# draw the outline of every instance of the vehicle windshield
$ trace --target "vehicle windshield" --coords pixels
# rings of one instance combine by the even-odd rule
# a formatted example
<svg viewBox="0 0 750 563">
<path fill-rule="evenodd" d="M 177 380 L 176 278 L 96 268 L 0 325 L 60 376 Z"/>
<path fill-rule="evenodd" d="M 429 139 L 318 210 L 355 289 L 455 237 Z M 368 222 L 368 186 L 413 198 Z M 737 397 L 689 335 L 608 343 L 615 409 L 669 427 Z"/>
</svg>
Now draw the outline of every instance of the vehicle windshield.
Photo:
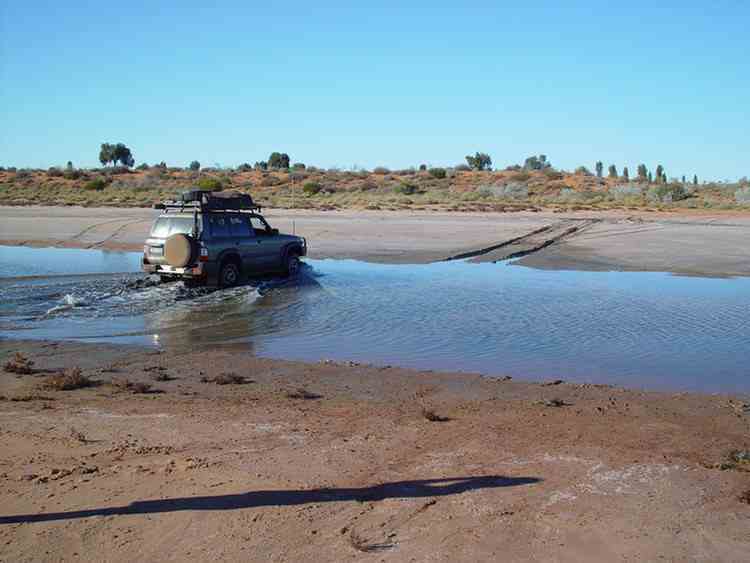
<svg viewBox="0 0 750 563">
<path fill-rule="evenodd" d="M 159 217 L 153 225 L 151 232 L 151 237 L 162 238 L 166 238 L 175 234 L 192 234 L 193 228 L 195 223 L 193 217 Z"/>
</svg>

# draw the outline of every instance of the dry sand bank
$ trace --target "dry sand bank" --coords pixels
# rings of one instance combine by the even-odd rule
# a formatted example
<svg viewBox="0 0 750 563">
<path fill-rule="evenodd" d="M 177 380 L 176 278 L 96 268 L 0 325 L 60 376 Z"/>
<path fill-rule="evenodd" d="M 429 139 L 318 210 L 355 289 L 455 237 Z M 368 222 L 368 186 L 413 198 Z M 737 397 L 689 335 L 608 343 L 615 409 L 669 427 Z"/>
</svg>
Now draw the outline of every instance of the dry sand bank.
<svg viewBox="0 0 750 563">
<path fill-rule="evenodd" d="M 558 269 L 667 271 L 684 274 L 717 276 L 730 275 L 750 275 L 750 257 L 746 242 L 750 236 L 750 216 L 736 213 L 713 214 L 639 213 L 628 215 L 618 212 L 558 214 L 549 212 L 492 214 L 464 214 L 352 211 L 329 212 L 269 210 L 267 215 L 274 225 L 285 231 L 294 230 L 309 239 L 311 258 L 348 258 L 391 263 L 423 263 L 494 248 L 474 259 L 495 260 L 533 250 L 518 262 L 527 266 Z M 141 208 L 0 207 L 0 243 L 133 250 L 140 251 L 155 211 Z M 567 233 L 572 224 L 581 228 Z"/>
<path fill-rule="evenodd" d="M 18 376 L 0 372 L 0 450 L 0 540 L 3 561 L 36 561 L 104 557 L 111 561 L 218 560 L 528 561 L 700 560 L 745 561 L 750 545 L 750 506 L 738 499 L 750 486 L 750 472 L 716 468 L 733 448 L 749 448 L 750 414 L 742 407 L 743 398 L 630 391 L 605 386 L 561 384 L 546 385 L 489 379 L 463 374 L 443 374 L 340 364 L 309 364 L 259 359 L 235 350 L 177 356 L 95 345 L 9 342 L 0 343 L 2 354 L 22 348 L 42 370 L 78 365 L 101 385 L 71 392 L 44 389 L 45 373 Z M 114 388 L 111 380 L 149 381 L 160 393 L 134 394 Z M 228 371 L 248 379 L 239 386 L 200 382 Z M 423 407 L 451 420 L 431 423 L 422 414 Z M 301 388 L 310 394 L 306 400 L 295 394 Z"/>
</svg>

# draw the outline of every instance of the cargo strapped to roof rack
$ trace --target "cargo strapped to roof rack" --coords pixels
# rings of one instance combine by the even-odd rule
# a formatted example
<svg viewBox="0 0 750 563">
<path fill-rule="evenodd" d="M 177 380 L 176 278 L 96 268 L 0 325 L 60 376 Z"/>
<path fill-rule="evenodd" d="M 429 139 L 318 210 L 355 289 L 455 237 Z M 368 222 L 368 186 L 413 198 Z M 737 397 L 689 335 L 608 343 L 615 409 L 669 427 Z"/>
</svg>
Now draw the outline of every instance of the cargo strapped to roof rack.
<svg viewBox="0 0 750 563">
<path fill-rule="evenodd" d="M 179 200 L 164 201 L 164 203 L 155 205 L 155 209 L 174 210 L 226 211 L 260 211 L 261 207 L 255 204 L 251 196 L 247 194 L 236 192 L 214 192 L 203 190 L 191 190 L 181 193 Z"/>
</svg>

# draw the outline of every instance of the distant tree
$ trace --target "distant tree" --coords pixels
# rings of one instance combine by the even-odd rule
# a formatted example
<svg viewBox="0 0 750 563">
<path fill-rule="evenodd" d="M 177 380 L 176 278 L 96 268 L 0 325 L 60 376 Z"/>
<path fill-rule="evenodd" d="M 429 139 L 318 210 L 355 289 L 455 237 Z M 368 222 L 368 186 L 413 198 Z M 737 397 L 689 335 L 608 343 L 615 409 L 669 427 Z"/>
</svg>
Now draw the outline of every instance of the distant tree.
<svg viewBox="0 0 750 563">
<path fill-rule="evenodd" d="M 694 175 L 693 180 L 693 185 L 697 186 L 698 184 L 698 179 L 697 175 Z"/>
<path fill-rule="evenodd" d="M 190 170 L 195 171 L 199 171 L 201 167 L 200 162 L 196 160 L 195 160 L 191 162 L 189 166 Z"/>
<path fill-rule="evenodd" d="M 102 143 L 100 149 L 99 160 L 103 166 L 111 162 L 114 166 L 119 162 L 126 167 L 132 167 L 134 164 L 134 159 L 131 151 L 127 146 L 122 143 L 113 144 L 107 143 Z"/>
<path fill-rule="evenodd" d="M 105 166 L 111 162 L 115 162 L 114 153 L 114 146 L 109 143 L 102 143 L 100 147 L 99 160 L 102 165 Z"/>
<path fill-rule="evenodd" d="M 682 184 L 686 184 L 686 177 L 684 174 L 681 179 Z"/>
<path fill-rule="evenodd" d="M 595 165 L 596 175 L 597 177 L 601 178 L 603 175 L 603 164 L 601 161 L 597 161 Z"/>
<path fill-rule="evenodd" d="M 427 165 L 425 164 L 420 164 L 419 166 L 419 170 L 422 171 L 426 171 L 427 169 Z"/>
<path fill-rule="evenodd" d="M 306 169 L 306 165 L 303 163 L 295 163 L 292 165 L 292 169 L 295 170 L 304 170 Z"/>
<path fill-rule="evenodd" d="M 290 164 L 290 160 L 289 155 L 285 153 L 274 152 L 269 156 L 268 163 L 268 167 L 272 169 L 285 169 L 289 168 Z"/>
<path fill-rule="evenodd" d="M 656 173 L 656 182 L 659 183 L 664 183 L 665 178 L 664 169 L 663 167 L 661 164 L 657 165 L 655 175 Z"/>
<path fill-rule="evenodd" d="M 155 168 L 159 168 L 163 170 L 166 170 L 167 168 L 167 164 L 164 162 L 166 161 L 162 161 L 158 164 L 154 165 Z"/>
<path fill-rule="evenodd" d="M 149 170 L 149 165 L 146 163 L 142 163 L 136 167 L 137 170 L 144 171 Z"/>
<path fill-rule="evenodd" d="M 239 166 L 238 166 L 237 170 L 241 172 L 247 172 L 252 171 L 253 167 L 248 163 L 244 163 Z"/>
<path fill-rule="evenodd" d="M 629 171 L 627 166 L 623 168 L 622 178 L 623 176 L 623 178 L 626 182 L 629 181 Z"/>
<path fill-rule="evenodd" d="M 488 154 L 476 152 L 474 156 L 470 155 L 466 156 L 466 161 L 469 166 L 473 169 L 481 171 L 490 169 L 492 162 L 491 158 Z"/>
<path fill-rule="evenodd" d="M 68 171 L 72 171 L 74 169 L 72 161 L 68 161 L 66 167 L 66 168 Z"/>
<path fill-rule="evenodd" d="M 580 166 L 575 169 L 575 174 L 578 175 L 587 176 L 591 176 L 591 172 L 584 166 Z"/>
<path fill-rule="evenodd" d="M 268 163 L 265 161 L 259 161 L 255 163 L 254 168 L 257 170 L 267 170 L 268 168 Z"/>
<path fill-rule="evenodd" d="M 648 178 L 648 183 L 652 183 L 653 181 L 653 179 L 651 171 L 648 172 L 647 180 Z"/>
<path fill-rule="evenodd" d="M 639 164 L 637 168 L 637 176 L 639 181 L 646 181 L 650 174 L 645 164 Z"/>
<path fill-rule="evenodd" d="M 617 179 L 618 177 L 616 166 L 613 164 L 609 166 L 608 171 L 608 177 L 612 179 Z"/>
<path fill-rule="evenodd" d="M 541 170 L 546 169 L 551 167 L 551 164 L 547 162 L 547 158 L 546 155 L 540 155 L 538 156 L 530 156 L 525 159 L 523 169 L 528 171 L 529 170 Z"/>
</svg>

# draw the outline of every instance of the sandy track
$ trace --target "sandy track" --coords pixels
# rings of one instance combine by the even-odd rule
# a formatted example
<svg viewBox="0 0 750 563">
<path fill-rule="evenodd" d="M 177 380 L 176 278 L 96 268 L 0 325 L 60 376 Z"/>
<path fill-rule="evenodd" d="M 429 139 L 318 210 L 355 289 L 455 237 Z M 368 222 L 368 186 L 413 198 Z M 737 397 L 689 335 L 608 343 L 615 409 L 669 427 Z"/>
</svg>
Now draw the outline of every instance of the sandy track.
<svg viewBox="0 0 750 563">
<path fill-rule="evenodd" d="M 331 212 L 269 210 L 267 215 L 274 225 L 285 231 L 294 231 L 309 238 L 311 258 L 350 258 L 389 263 L 421 263 L 442 260 L 452 256 L 486 254 L 478 251 L 492 249 L 498 251 L 479 260 L 497 260 L 524 250 L 538 250 L 522 258 L 519 263 L 527 266 L 558 269 L 667 271 L 685 274 L 718 276 L 731 275 L 750 275 L 750 256 L 746 245 L 750 232 L 750 216 L 734 214 L 666 214 L 644 213 L 632 215 L 612 212 L 565 214 L 550 213 L 468 214 L 349 211 Z M 0 243 L 104 248 L 139 251 L 155 213 L 149 209 L 38 207 L 0 207 Z M 591 223 L 579 232 L 531 240 L 530 233 L 569 224 L 586 224 Z M 540 249 L 535 248 L 550 238 L 559 239 Z M 516 249 L 504 248 L 517 238 Z"/>
</svg>

